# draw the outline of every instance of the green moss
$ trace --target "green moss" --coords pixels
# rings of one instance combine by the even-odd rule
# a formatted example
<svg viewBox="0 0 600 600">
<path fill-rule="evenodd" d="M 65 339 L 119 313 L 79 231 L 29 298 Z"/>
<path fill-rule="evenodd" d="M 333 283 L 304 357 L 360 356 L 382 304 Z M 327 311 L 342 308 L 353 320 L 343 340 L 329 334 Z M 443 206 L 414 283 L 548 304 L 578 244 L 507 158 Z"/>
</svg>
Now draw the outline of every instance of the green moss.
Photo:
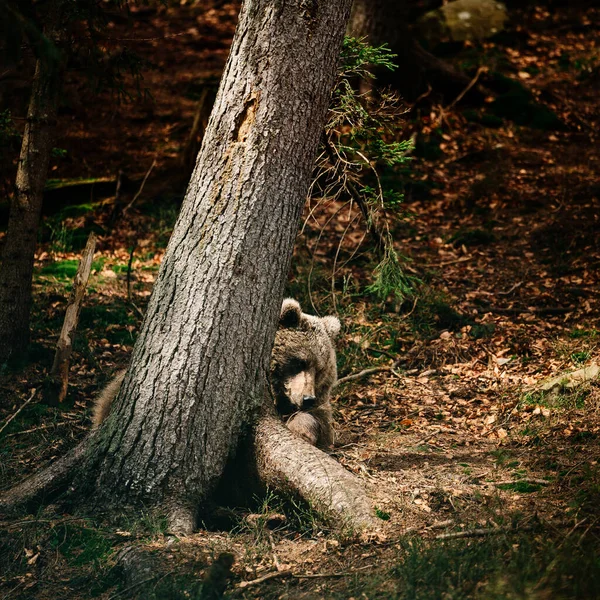
<svg viewBox="0 0 600 600">
<path fill-rule="evenodd" d="M 40 274 L 47 276 L 52 276 L 58 279 L 71 280 L 75 277 L 78 267 L 79 261 L 75 259 L 66 259 L 68 260 L 56 261 L 45 266 L 41 269 Z"/>
</svg>

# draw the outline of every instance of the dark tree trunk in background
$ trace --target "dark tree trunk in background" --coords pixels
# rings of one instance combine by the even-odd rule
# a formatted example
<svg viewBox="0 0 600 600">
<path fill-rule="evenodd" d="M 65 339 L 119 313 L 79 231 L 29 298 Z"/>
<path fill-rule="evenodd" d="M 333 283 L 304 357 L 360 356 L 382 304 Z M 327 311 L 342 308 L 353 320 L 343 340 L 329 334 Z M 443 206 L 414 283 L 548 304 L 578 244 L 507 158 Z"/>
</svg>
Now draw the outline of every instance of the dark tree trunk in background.
<svg viewBox="0 0 600 600">
<path fill-rule="evenodd" d="M 48 56 L 37 59 L 16 177 L 15 191 L 11 201 L 8 227 L 4 242 L 0 267 L 0 364 L 24 354 L 29 341 L 29 326 L 32 297 L 32 272 L 45 183 L 54 139 L 60 77 L 60 62 Z M 45 33 L 51 40 L 57 37 L 56 28 L 49 24 Z M 58 17 L 50 13 L 47 23 L 58 23 Z"/>
<path fill-rule="evenodd" d="M 94 473 L 96 491 L 110 502 L 144 501 L 165 508 L 174 528 L 188 532 L 194 525 L 196 508 L 215 487 L 232 452 L 236 449 L 241 431 L 251 425 L 265 396 L 269 360 L 293 246 L 335 77 L 341 43 L 350 8 L 350 0 L 298 0 L 294 2 L 247 0 L 242 7 L 239 23 L 204 140 L 175 229 L 166 252 L 128 372 L 111 413 L 90 445 L 81 477 Z"/>
<path fill-rule="evenodd" d="M 428 92 L 429 86 L 436 95 L 441 95 L 446 102 L 454 99 L 470 84 L 470 79 L 424 49 L 415 38 L 408 27 L 408 8 L 405 0 L 354 0 L 348 31 L 353 37 L 365 37 L 372 46 L 379 46 L 385 43 L 398 57 L 395 61 L 399 66 L 394 72 L 384 69 L 377 73 L 378 84 L 389 85 L 396 89 L 406 100 L 414 100 L 420 95 Z M 477 90 L 472 90 L 471 94 L 477 94 Z"/>
</svg>

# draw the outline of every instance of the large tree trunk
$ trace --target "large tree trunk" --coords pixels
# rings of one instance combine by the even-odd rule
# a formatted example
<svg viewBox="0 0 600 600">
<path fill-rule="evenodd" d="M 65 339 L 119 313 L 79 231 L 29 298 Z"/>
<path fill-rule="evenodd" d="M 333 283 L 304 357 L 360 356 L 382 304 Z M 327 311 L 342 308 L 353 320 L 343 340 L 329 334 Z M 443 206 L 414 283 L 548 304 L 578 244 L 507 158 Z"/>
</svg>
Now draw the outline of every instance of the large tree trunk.
<svg viewBox="0 0 600 600">
<path fill-rule="evenodd" d="M 369 43 L 374 46 L 386 44 L 398 57 L 395 61 L 399 67 L 393 72 L 382 68 L 377 74 L 379 84 L 392 86 L 400 92 L 405 99 L 413 100 L 427 91 L 429 85 L 436 94 L 443 96 L 447 100 L 453 100 L 469 85 L 470 79 L 424 49 L 414 37 L 408 26 L 408 8 L 405 0 L 354 0 L 349 26 L 349 33 L 356 37 L 366 37 Z M 470 92 L 476 94 L 476 90 Z"/>
<path fill-rule="evenodd" d="M 174 232 L 170 240 L 124 383 L 109 416 L 90 445 L 83 473 L 96 473 L 95 490 L 112 502 L 143 501 L 166 508 L 176 529 L 189 530 L 194 526 L 196 509 L 219 480 L 228 459 L 237 446 L 241 430 L 251 425 L 265 396 L 270 353 L 296 233 L 335 76 L 338 57 L 351 0 L 319 0 L 288 2 L 261 0 L 246 0 L 199 157 Z"/>
<path fill-rule="evenodd" d="M 0 269 L 0 364 L 11 358 L 21 356 L 29 343 L 29 324 L 32 299 L 31 288 L 34 256 L 42 205 L 43 194 L 54 137 L 60 77 L 60 63 L 49 55 L 37 60 L 16 178 L 15 192 L 11 201 L 7 233 L 5 238 Z M 51 39 L 58 38 L 54 25 L 59 17 L 50 10 L 46 35 Z"/>
</svg>

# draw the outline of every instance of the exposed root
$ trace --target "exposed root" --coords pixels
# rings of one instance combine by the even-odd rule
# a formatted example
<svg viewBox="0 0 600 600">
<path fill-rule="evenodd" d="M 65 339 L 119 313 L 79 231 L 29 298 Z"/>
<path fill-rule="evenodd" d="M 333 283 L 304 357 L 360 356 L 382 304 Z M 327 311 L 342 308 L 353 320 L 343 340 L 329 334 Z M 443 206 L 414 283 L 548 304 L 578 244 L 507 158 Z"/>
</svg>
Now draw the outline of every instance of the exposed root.
<svg viewBox="0 0 600 600">
<path fill-rule="evenodd" d="M 22 483 L 4 493 L 0 498 L 0 512 L 6 513 L 15 511 L 31 503 L 60 490 L 68 485 L 75 473 L 77 467 L 83 458 L 88 444 L 94 434 L 92 433 L 65 455 L 41 471 L 32 475 Z"/>
<path fill-rule="evenodd" d="M 330 456 L 289 431 L 276 415 L 267 414 L 259 420 L 255 435 L 255 454 L 257 474 L 261 482 L 273 488 L 298 495 L 350 533 L 376 533 L 382 524 L 375 518 L 373 508 L 361 482 Z M 0 511 L 5 513 L 14 511 L 66 487 L 76 473 L 91 440 L 96 434 L 94 430 L 78 445 L 48 467 L 0 496 Z M 174 500 L 164 507 L 168 516 L 170 532 L 180 535 L 191 535 L 197 527 L 197 507 Z"/>
<path fill-rule="evenodd" d="M 170 506 L 167 511 L 168 525 L 169 532 L 175 535 L 182 536 L 190 535 L 197 529 L 197 509 L 181 504 Z"/>
<path fill-rule="evenodd" d="M 282 489 L 301 496 L 326 515 L 332 516 L 335 520 L 354 532 L 374 532 L 380 528 L 380 523 L 375 519 L 373 509 L 363 486 L 359 480 L 331 457 L 293 434 L 274 415 L 264 415 L 259 421 L 256 431 L 255 443 L 258 473 L 262 481 L 274 489 Z"/>
</svg>

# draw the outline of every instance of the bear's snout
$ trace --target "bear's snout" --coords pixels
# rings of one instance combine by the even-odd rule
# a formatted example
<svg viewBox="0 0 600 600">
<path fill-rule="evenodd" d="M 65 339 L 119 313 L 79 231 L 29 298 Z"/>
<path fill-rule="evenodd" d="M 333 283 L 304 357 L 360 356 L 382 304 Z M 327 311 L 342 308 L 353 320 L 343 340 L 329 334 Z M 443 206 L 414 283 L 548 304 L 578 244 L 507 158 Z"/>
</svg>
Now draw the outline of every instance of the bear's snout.
<svg viewBox="0 0 600 600">
<path fill-rule="evenodd" d="M 304 370 L 286 379 L 285 385 L 285 391 L 289 402 L 298 409 L 305 409 L 305 403 L 306 399 L 313 399 L 313 403 L 316 403 L 316 399 L 314 381 L 314 373 L 310 370 Z"/>
</svg>

